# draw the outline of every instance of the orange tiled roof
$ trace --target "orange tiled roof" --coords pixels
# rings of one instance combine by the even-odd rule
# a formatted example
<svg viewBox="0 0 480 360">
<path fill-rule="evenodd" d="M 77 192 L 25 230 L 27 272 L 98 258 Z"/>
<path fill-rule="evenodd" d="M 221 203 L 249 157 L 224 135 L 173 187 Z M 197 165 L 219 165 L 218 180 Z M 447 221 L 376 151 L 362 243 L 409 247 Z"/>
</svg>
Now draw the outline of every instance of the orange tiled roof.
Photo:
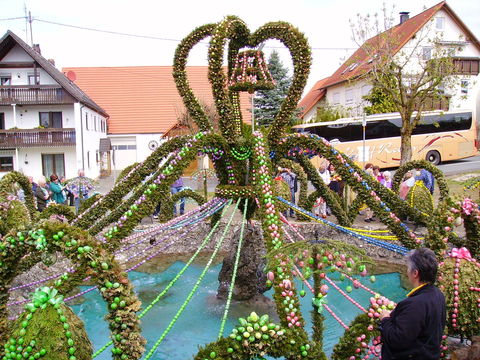
<svg viewBox="0 0 480 360">
<path fill-rule="evenodd" d="M 108 134 L 156 133 L 164 133 L 176 124 L 179 116 L 185 109 L 181 98 L 177 91 L 172 74 L 172 66 L 133 66 L 131 67 L 71 67 L 63 68 L 63 72 L 73 71 L 76 76 L 75 83 L 101 106 L 106 110 L 110 117 L 108 121 Z M 187 68 L 188 79 L 191 87 L 199 100 L 207 104 L 213 104 L 213 98 L 210 84 L 208 80 L 208 66 L 191 66 Z M 240 98 L 242 112 L 244 121 L 248 123 L 251 121 L 250 104 L 250 95 L 242 92 Z"/>
<path fill-rule="evenodd" d="M 445 10 L 467 35 L 467 40 L 474 44 L 480 50 L 480 44 L 474 35 L 447 4 L 445 0 L 434 6 L 411 18 L 402 23 L 395 26 L 387 31 L 391 31 L 398 41 L 398 45 L 395 50 L 395 54 L 436 14 L 439 10 Z M 323 85 L 324 88 L 350 80 L 369 71 L 370 67 L 368 63 L 369 56 L 362 45 L 346 62 L 340 66 L 328 80 Z M 365 44 L 371 44 L 380 41 L 384 33 L 383 33 L 366 41 Z M 358 64 L 353 70 L 349 71 L 347 68 L 355 63 Z"/>
<path fill-rule="evenodd" d="M 298 107 L 301 111 L 300 117 L 302 117 L 316 104 L 321 100 L 326 93 L 326 89 L 323 89 L 324 85 L 329 78 L 325 78 L 316 82 L 314 86 L 310 90 L 301 100 L 298 105 Z"/>
</svg>

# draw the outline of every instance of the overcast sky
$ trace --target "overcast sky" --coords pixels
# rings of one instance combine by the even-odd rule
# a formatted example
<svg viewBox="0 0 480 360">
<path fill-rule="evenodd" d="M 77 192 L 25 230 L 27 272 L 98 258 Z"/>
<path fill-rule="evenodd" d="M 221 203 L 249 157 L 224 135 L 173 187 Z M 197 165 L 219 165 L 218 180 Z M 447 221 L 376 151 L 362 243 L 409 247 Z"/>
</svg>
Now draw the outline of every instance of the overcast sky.
<svg viewBox="0 0 480 360">
<path fill-rule="evenodd" d="M 43 57 L 55 59 L 57 67 L 172 65 L 174 52 L 178 42 L 196 27 L 207 23 L 218 22 L 226 15 L 236 15 L 245 21 L 252 31 L 267 22 L 281 20 L 292 23 L 306 35 L 313 50 L 313 64 L 307 89 L 321 78 L 331 75 L 356 46 L 352 40 L 349 19 L 355 19 L 357 13 L 365 15 L 380 11 L 384 2 L 389 10 L 395 5 L 395 16 L 401 11 L 409 11 L 412 16 L 435 4 L 439 1 L 421 0 L 298 0 L 294 1 L 276 0 L 245 0 L 241 1 L 219 0 L 198 1 L 126 0 L 0 0 L 0 34 L 11 30 L 28 42 L 25 19 L 9 20 L 2 19 L 25 16 L 25 6 L 33 14 L 33 41 L 40 44 Z M 475 35 L 480 39 L 480 1 L 462 0 L 451 0 L 447 2 Z M 51 24 L 46 21 L 84 27 L 174 40 L 147 39 L 96 32 Z M 199 45 L 193 52 L 188 65 L 207 65 L 207 46 Z M 286 66 L 292 67 L 285 49 L 279 49 Z M 267 42 L 264 51 L 268 54 L 272 48 L 281 45 L 275 42 Z"/>
</svg>

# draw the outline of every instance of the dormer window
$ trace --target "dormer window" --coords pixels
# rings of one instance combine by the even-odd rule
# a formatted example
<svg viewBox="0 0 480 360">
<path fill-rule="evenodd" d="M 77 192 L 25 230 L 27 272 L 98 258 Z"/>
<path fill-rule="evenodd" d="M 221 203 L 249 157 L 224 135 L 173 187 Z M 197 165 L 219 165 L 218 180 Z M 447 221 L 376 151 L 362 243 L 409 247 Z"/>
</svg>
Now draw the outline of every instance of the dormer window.
<svg viewBox="0 0 480 360">
<path fill-rule="evenodd" d="M 436 17 L 435 22 L 435 27 L 437 31 L 443 31 L 445 28 L 445 18 L 443 17 Z"/>
<path fill-rule="evenodd" d="M 39 74 L 29 73 L 28 76 L 28 85 L 40 85 L 40 76 Z"/>
</svg>

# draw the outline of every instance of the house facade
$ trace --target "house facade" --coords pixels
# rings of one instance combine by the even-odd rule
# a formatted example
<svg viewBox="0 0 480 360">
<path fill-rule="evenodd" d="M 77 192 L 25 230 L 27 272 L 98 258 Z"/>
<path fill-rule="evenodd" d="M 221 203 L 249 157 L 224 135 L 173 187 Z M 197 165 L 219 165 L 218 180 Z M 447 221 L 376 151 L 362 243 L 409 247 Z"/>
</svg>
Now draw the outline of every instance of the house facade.
<svg viewBox="0 0 480 360">
<path fill-rule="evenodd" d="M 108 125 L 108 136 L 111 140 L 112 150 L 112 168 L 120 170 L 133 163 L 145 160 L 160 144 L 166 140 L 166 134 L 170 136 L 172 131 L 183 117 L 186 111 L 182 99 L 178 93 L 173 77 L 173 66 L 130 66 L 128 67 L 71 67 L 63 68 L 63 72 L 74 74 L 75 83 L 89 94 L 109 114 Z M 214 102 L 210 83 L 208 79 L 208 66 L 187 66 L 186 71 L 190 86 L 201 104 L 211 107 Z M 251 119 L 251 104 L 250 95 L 246 93 L 240 93 L 240 101 L 244 123 L 249 123 Z M 197 166 L 193 164 L 190 171 L 195 171 Z"/>
<path fill-rule="evenodd" d="M 444 1 L 411 18 L 405 12 L 401 13 L 399 24 L 389 30 L 398 38 L 397 56 L 417 46 L 421 55 L 421 61 L 427 61 L 431 58 L 435 45 L 439 45 L 453 56 L 455 68 L 454 76 L 456 77 L 455 86 L 444 90 L 444 97 L 440 99 L 433 99 L 426 106 L 426 110 L 470 109 L 477 110 L 480 103 L 480 79 L 479 75 L 480 53 L 480 42 L 448 5 Z M 350 116 L 363 116 L 363 108 L 369 103 L 363 99 L 371 91 L 372 86 L 363 74 L 368 72 L 371 61 L 371 55 L 361 47 L 328 78 L 322 80 L 316 84 L 302 100 L 299 105 L 302 110 L 302 118 L 305 123 L 314 121 L 318 107 L 327 105 L 340 108 Z M 419 63 L 411 60 L 410 66 L 413 70 Z M 375 40 L 375 37 L 366 41 L 364 45 Z M 421 41 L 418 41 L 422 33 Z"/>
<path fill-rule="evenodd" d="M 15 170 L 37 179 L 44 174 L 47 178 L 54 173 L 61 177 L 71 178 L 76 177 L 79 169 L 83 169 L 88 177 L 94 178 L 100 176 L 102 155 L 99 151 L 100 139 L 106 138 L 108 114 L 62 73 L 49 61 L 41 56 L 38 44 L 34 49 L 9 30 L 0 40 L 0 177 L 9 171 Z"/>
</svg>

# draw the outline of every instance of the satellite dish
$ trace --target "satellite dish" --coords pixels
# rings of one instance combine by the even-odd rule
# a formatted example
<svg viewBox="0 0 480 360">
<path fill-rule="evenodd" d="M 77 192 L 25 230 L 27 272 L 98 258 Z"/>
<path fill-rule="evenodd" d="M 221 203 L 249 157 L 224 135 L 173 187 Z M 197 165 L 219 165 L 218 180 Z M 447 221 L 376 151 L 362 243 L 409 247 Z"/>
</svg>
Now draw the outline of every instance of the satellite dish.
<svg viewBox="0 0 480 360">
<path fill-rule="evenodd" d="M 73 71 L 69 70 L 66 75 L 69 80 L 73 82 L 76 80 L 76 73 Z"/>
</svg>

